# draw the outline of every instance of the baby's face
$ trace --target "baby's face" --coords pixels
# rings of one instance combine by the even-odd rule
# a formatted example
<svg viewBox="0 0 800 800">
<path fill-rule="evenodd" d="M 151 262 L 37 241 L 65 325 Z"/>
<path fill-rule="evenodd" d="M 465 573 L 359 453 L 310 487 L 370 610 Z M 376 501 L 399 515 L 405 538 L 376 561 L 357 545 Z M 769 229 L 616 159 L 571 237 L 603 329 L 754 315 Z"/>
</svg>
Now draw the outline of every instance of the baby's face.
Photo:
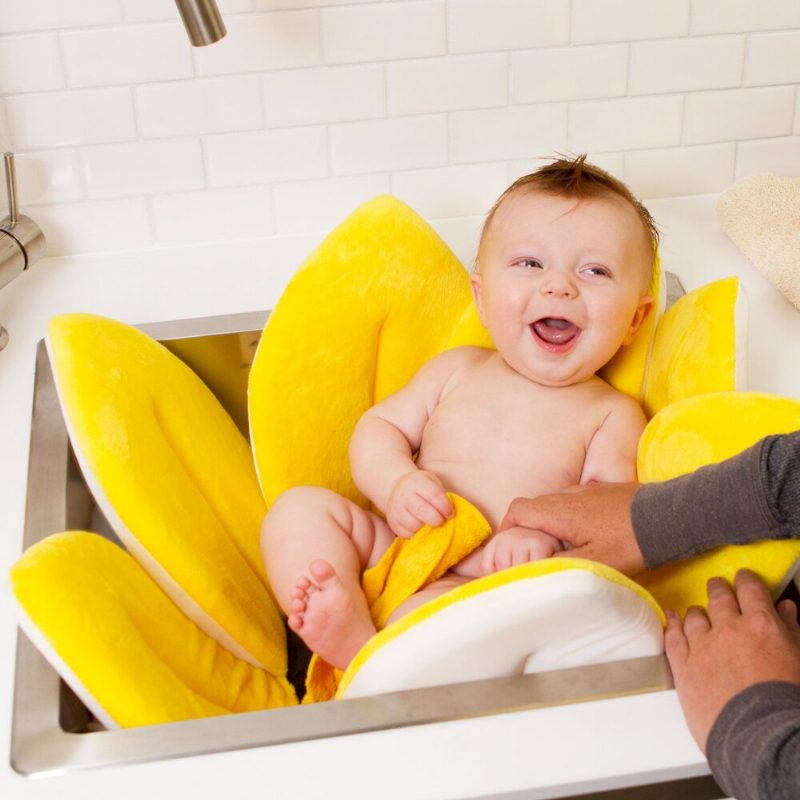
<svg viewBox="0 0 800 800">
<path fill-rule="evenodd" d="M 617 196 L 579 200 L 522 190 L 506 199 L 495 213 L 479 252 L 480 273 L 472 276 L 473 292 L 479 313 L 501 356 L 517 372 L 539 383 L 552 386 L 563 386 L 585 381 L 612 358 L 621 345 L 629 343 L 652 305 L 652 298 L 646 295 L 653 248 L 633 207 Z"/>
</svg>

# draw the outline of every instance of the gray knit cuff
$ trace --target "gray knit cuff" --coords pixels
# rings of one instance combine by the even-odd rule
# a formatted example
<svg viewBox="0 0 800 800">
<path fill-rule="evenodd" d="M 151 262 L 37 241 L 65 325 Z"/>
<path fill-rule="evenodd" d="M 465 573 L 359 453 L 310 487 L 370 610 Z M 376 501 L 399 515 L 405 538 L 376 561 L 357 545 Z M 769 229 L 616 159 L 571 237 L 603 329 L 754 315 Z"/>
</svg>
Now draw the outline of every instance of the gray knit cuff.
<svg viewBox="0 0 800 800">
<path fill-rule="evenodd" d="M 770 508 L 762 478 L 762 452 L 766 439 L 740 454 L 720 463 L 700 468 L 695 472 L 666 482 L 643 485 L 634 496 L 631 513 L 636 538 L 643 555 L 646 567 L 651 569 L 672 561 L 686 558 L 724 544 L 741 544 L 765 538 L 779 526 Z"/>
<path fill-rule="evenodd" d="M 711 728 L 706 745 L 708 761 L 715 779 L 725 791 L 740 800 L 761 800 L 767 798 L 778 800 L 796 800 L 800 786 L 800 686 L 788 683 L 773 681 L 757 684 L 745 689 L 731 699 L 724 707 Z"/>
</svg>

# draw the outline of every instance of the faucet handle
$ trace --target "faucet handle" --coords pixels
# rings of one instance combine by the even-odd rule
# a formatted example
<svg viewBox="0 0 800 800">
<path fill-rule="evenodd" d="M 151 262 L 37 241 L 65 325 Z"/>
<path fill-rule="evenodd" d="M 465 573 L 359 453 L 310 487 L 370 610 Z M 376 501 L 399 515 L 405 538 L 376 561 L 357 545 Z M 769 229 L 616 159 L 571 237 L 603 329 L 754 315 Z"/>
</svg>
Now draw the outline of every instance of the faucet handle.
<svg viewBox="0 0 800 800">
<path fill-rule="evenodd" d="M 4 152 L 4 164 L 8 201 L 9 215 L 8 219 L 9 227 L 13 227 L 18 222 L 18 202 L 16 182 L 16 173 L 14 155 L 12 152 Z"/>
</svg>

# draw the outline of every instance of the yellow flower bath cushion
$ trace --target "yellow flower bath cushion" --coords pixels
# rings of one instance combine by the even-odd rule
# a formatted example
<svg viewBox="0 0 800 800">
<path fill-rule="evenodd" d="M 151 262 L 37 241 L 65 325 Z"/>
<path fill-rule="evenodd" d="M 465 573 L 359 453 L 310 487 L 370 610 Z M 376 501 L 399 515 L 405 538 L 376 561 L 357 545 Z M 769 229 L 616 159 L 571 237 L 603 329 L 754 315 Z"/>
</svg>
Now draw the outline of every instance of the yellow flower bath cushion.
<svg viewBox="0 0 800 800">
<path fill-rule="evenodd" d="M 58 394 L 75 454 L 96 501 L 124 545 L 189 618 L 236 656 L 281 678 L 287 667 L 284 624 L 270 594 L 259 550 L 259 528 L 265 512 L 247 442 L 210 391 L 190 369 L 158 343 L 128 325 L 91 315 L 69 314 L 51 319 L 47 342 Z"/>
<path fill-rule="evenodd" d="M 670 404 L 692 396 L 711 392 L 745 390 L 746 299 L 737 277 L 730 277 L 703 286 L 681 297 L 663 316 L 656 328 L 644 391 L 643 404 L 648 419 Z"/>
<path fill-rule="evenodd" d="M 800 429 L 800 401 L 778 396 L 746 392 L 723 392 L 696 396 L 672 404 L 655 416 L 647 426 L 639 445 L 638 471 L 640 482 L 664 481 L 693 471 L 702 466 L 722 461 L 743 451 L 765 436 Z M 683 613 L 691 605 L 706 606 L 706 584 L 709 577 L 720 576 L 732 581 L 738 569 L 748 568 L 761 576 L 777 597 L 797 570 L 800 557 L 800 540 L 784 540 L 723 547 L 684 561 L 674 563 L 636 577 L 665 608 L 671 608 Z"/>
<path fill-rule="evenodd" d="M 295 694 L 289 683 L 235 657 L 192 623 L 126 552 L 98 535 L 82 532 L 67 532 L 48 537 L 27 550 L 11 571 L 11 587 L 18 605 L 20 625 L 98 720 L 109 728 L 146 725 L 296 704 Z"/>
<path fill-rule="evenodd" d="M 328 237 L 295 276 L 269 318 L 249 380 L 249 419 L 257 470 L 242 435 L 195 375 L 161 346 L 127 326 L 87 315 L 60 316 L 51 324 L 49 346 L 60 397 L 78 460 L 100 506 L 124 543 L 175 603 L 216 642 L 164 610 L 136 565 L 119 549 L 110 557 L 101 546 L 72 533 L 63 554 L 58 536 L 23 558 L 15 586 L 34 586 L 34 591 L 15 590 L 33 629 L 113 723 L 126 725 L 295 702 L 286 680 L 286 651 L 282 621 L 272 602 L 258 550 L 258 531 L 265 508 L 258 482 L 269 505 L 282 490 L 299 484 L 324 485 L 364 504 L 349 476 L 347 450 L 354 423 L 367 408 L 405 384 L 425 361 L 443 350 L 465 344 L 492 346 L 473 308 L 467 272 L 428 225 L 408 207 L 391 197 L 380 197 L 361 207 Z M 590 645 L 599 629 L 612 650 L 589 646 L 581 663 L 660 651 L 660 611 L 646 592 L 605 567 L 559 563 L 555 558 L 475 581 L 390 625 L 369 643 L 348 670 L 343 692 L 366 693 L 419 684 L 402 672 L 435 655 L 427 674 L 449 669 L 447 681 L 490 675 L 462 669 L 476 645 L 483 663 L 502 652 L 522 669 L 546 669 L 573 664 L 570 648 L 574 623 Z M 167 637 L 137 640 L 124 621 L 126 601 L 113 592 L 85 600 L 104 631 L 119 629 L 136 644 L 121 649 L 130 672 L 109 671 L 123 684 L 136 678 L 130 667 L 139 657 L 148 682 L 176 688 L 177 705 L 162 713 L 160 690 L 154 691 L 151 707 L 137 695 L 124 719 L 110 712 L 107 686 L 66 643 L 48 634 L 62 627 L 62 608 L 49 611 L 35 597 L 48 597 L 35 577 L 20 577 L 28 568 L 48 582 L 55 571 L 65 577 L 83 555 L 136 602 L 139 597 L 154 625 L 164 618 Z M 670 328 L 657 343 L 655 314 L 603 374 L 618 388 L 639 398 L 650 363 L 646 386 L 653 408 L 700 393 L 729 388 L 736 358 L 729 357 L 736 293 L 715 288 L 713 302 L 698 305 L 712 329 L 721 317 L 726 335 L 701 338 L 698 353 L 691 352 L 693 314 L 672 313 Z M 557 607 L 590 610 L 608 601 L 611 613 L 586 624 L 576 617 L 559 616 Z M 502 644 L 490 636 L 513 606 L 528 614 L 529 626 L 519 619 L 505 629 Z M 74 621 L 63 628 L 109 659 L 115 657 Z M 511 652 L 523 629 L 545 655 Z M 708 341 L 716 342 L 710 379 L 696 382 L 691 373 L 709 359 Z M 190 680 L 176 651 L 183 649 L 202 666 Z M 648 430 L 655 442 L 672 438 L 656 417 Z M 241 706 L 233 702 L 217 677 L 248 697 Z M 676 584 L 692 588 L 698 576 L 684 572 Z M 647 454 L 659 447 L 644 444 L 642 470 L 650 469 Z M 205 668 L 219 660 L 223 666 L 218 676 Z M 176 681 L 163 677 L 164 664 L 176 672 Z M 700 450 L 692 456 L 697 463 L 710 456 Z M 664 456 L 665 472 L 678 469 Z M 394 591 L 397 575 L 384 581 Z M 657 268 L 653 285 L 662 285 Z"/>
</svg>

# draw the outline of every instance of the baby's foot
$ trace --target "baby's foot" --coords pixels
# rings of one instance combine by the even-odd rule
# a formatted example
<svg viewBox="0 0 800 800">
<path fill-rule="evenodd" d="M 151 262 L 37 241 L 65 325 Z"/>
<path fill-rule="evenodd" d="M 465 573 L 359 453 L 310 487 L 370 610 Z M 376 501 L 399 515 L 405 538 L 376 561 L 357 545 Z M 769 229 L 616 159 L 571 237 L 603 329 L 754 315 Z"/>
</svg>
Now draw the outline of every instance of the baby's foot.
<svg viewBox="0 0 800 800">
<path fill-rule="evenodd" d="M 328 562 L 320 560 L 310 562 L 309 570 L 314 582 L 304 576 L 300 578 L 292 592 L 291 612 L 288 618 L 288 626 L 301 637 L 309 648 L 334 667 L 344 669 L 358 651 L 376 631 L 365 598 L 359 588 L 354 593 L 346 587 Z"/>
</svg>

